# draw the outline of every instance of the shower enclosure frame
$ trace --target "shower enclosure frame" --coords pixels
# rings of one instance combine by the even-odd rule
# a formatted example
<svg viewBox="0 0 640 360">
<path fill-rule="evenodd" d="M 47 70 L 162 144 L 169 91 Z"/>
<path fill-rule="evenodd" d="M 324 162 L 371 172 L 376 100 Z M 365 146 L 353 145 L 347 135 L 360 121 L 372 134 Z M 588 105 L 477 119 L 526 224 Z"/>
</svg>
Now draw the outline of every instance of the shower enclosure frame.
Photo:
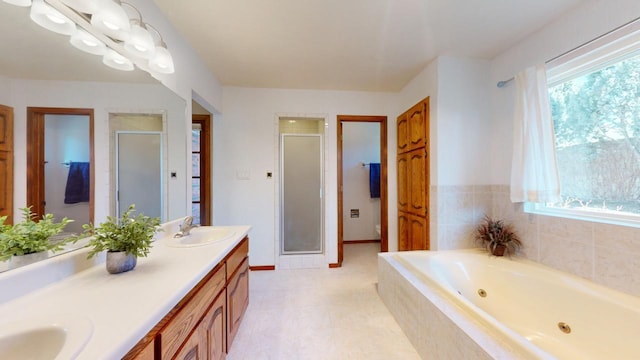
<svg viewBox="0 0 640 360">
<path fill-rule="evenodd" d="M 325 181 L 324 177 L 325 169 L 325 143 L 325 135 L 321 133 L 310 134 L 290 133 L 279 133 L 279 180 L 279 227 L 278 256 L 301 255 L 325 255 L 326 250 L 325 239 Z M 285 240 L 285 193 L 285 180 L 283 175 L 285 168 L 284 164 L 285 160 L 284 154 L 285 148 L 285 137 L 317 137 L 319 140 L 319 163 L 320 167 L 319 172 L 320 176 L 319 201 L 320 206 L 319 213 L 319 233 L 320 249 L 313 251 L 302 250 L 300 251 L 286 251 L 284 242 Z"/>
</svg>

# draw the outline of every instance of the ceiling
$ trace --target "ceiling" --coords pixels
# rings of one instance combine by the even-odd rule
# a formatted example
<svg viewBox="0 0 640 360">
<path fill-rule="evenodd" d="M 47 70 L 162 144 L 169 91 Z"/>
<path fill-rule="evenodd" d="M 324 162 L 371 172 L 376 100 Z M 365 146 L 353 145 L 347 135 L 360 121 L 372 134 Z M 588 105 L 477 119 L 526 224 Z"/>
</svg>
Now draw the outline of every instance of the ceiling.
<svg viewBox="0 0 640 360">
<path fill-rule="evenodd" d="M 423 69 L 425 65 L 439 55 L 448 55 L 491 59 L 523 38 L 584 0 L 539 0 L 533 1 L 493 0 L 207 0 L 153 0 L 192 46 L 223 85 L 272 88 L 384 91 L 396 92 Z M 81 52 L 70 45 L 66 36 L 55 34 L 38 26 L 29 19 L 29 9 L 10 5 L 0 0 L 0 75 L 21 78 L 57 80 L 78 80 L 152 83 L 156 81 L 143 71 L 121 72 L 104 66 L 99 57 Z"/>
<path fill-rule="evenodd" d="M 398 91 L 423 69 L 425 65 L 439 55 L 448 55 L 491 59 L 536 30 L 584 0 L 538 0 L 534 1 L 494 0 L 266 0 L 192 0 L 188 1 L 154 0 L 182 35 L 196 50 L 224 86 L 281 88 L 380 91 Z"/>
</svg>

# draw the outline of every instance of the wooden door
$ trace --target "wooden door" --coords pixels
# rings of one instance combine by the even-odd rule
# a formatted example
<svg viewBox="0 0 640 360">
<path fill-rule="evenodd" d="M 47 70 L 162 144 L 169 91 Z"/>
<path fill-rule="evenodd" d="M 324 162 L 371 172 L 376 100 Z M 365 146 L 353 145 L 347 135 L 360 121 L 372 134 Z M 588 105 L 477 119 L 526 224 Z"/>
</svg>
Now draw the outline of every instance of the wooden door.
<svg viewBox="0 0 640 360">
<path fill-rule="evenodd" d="M 410 152 L 408 155 L 408 173 L 409 175 L 408 184 L 409 189 L 408 193 L 408 211 L 419 216 L 426 216 L 428 205 L 426 202 L 427 198 L 426 186 L 427 188 L 426 180 L 427 168 L 426 170 L 427 159 L 427 155 L 424 148 L 420 148 Z"/>
<path fill-rule="evenodd" d="M 397 196 L 398 204 L 398 211 L 408 211 L 409 207 L 409 200 L 408 196 L 409 192 L 409 158 L 407 153 L 398 155 L 397 166 L 397 170 L 398 192 Z"/>
<path fill-rule="evenodd" d="M 409 123 L 407 117 L 407 113 L 404 113 L 397 118 L 397 145 L 398 153 L 402 153 L 409 150 Z"/>
<path fill-rule="evenodd" d="M 0 105 L 0 216 L 7 216 L 5 224 L 13 224 L 13 108 L 4 105 Z"/>
<path fill-rule="evenodd" d="M 428 209 L 429 205 L 429 142 L 428 138 L 429 130 L 429 100 L 427 97 L 398 117 L 397 128 L 398 138 L 397 153 L 398 211 L 398 250 L 426 250 L 430 249 Z"/>
<path fill-rule="evenodd" d="M 406 212 L 400 211 L 398 214 L 398 251 L 404 251 L 411 250 L 410 235 L 410 214 Z"/>
<path fill-rule="evenodd" d="M 429 249 L 428 226 L 427 217 L 412 215 L 408 216 L 409 223 L 408 225 L 410 237 L 410 247 L 412 250 Z"/>
<path fill-rule="evenodd" d="M 427 120 L 427 101 L 423 101 L 413 106 L 407 113 L 407 116 L 409 124 L 409 150 L 424 148 L 427 144 L 427 139 L 428 135 L 427 128 L 428 125 Z"/>
</svg>

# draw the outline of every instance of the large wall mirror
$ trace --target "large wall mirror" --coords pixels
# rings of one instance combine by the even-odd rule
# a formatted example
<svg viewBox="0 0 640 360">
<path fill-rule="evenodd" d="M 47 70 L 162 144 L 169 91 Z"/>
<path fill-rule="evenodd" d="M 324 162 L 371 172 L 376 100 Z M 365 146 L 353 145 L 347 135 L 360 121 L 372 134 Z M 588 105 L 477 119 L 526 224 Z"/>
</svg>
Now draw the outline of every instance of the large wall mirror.
<svg viewBox="0 0 640 360">
<path fill-rule="evenodd" d="M 20 208 L 31 205 L 46 213 L 53 213 L 56 218 L 66 216 L 76 221 L 65 231 L 74 233 L 86 222 L 100 223 L 108 216 L 117 216 L 116 133 L 124 131 L 141 133 L 149 130 L 149 119 L 153 119 L 158 141 L 159 177 L 155 203 L 154 216 L 159 215 L 164 222 L 187 215 L 187 185 L 186 153 L 189 124 L 185 118 L 185 101 L 142 70 L 123 72 L 103 66 L 101 57 L 79 51 L 70 44 L 68 37 L 51 32 L 32 22 L 29 17 L 29 9 L 0 2 L 0 104 L 13 108 L 14 129 L 13 204 L 14 222 L 20 221 Z M 76 193 L 65 193 L 71 171 L 90 167 L 91 196 L 82 195 L 84 189 L 76 189 Z M 26 162 L 34 144 L 38 140 L 44 156 L 35 163 Z M 42 139 L 32 134 L 34 121 L 41 127 Z M 39 176 L 37 192 L 32 178 L 34 173 Z M 0 262 L 0 272 L 9 268 L 7 262 Z M 38 194 L 42 185 L 43 196 L 32 199 L 33 194 Z M 133 151 L 126 155 L 135 158 L 137 152 Z M 65 197 L 77 197 L 72 202 Z"/>
</svg>

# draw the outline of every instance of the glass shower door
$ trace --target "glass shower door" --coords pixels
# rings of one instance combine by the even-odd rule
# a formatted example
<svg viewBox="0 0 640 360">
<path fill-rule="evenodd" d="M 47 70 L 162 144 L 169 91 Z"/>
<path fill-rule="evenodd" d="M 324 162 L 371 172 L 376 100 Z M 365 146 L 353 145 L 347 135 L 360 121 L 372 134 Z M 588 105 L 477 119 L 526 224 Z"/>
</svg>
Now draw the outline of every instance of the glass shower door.
<svg viewBox="0 0 640 360">
<path fill-rule="evenodd" d="M 322 229 L 322 215 L 323 211 L 322 192 L 322 136 L 318 134 L 281 134 L 281 196 L 281 254 L 315 254 L 323 252 Z"/>
<path fill-rule="evenodd" d="M 116 189 L 117 193 L 116 198 L 117 214 L 118 218 L 131 204 L 135 204 L 136 214 L 141 213 L 151 217 L 162 217 L 163 209 L 162 190 L 162 133 L 150 131 L 116 131 Z"/>
</svg>

